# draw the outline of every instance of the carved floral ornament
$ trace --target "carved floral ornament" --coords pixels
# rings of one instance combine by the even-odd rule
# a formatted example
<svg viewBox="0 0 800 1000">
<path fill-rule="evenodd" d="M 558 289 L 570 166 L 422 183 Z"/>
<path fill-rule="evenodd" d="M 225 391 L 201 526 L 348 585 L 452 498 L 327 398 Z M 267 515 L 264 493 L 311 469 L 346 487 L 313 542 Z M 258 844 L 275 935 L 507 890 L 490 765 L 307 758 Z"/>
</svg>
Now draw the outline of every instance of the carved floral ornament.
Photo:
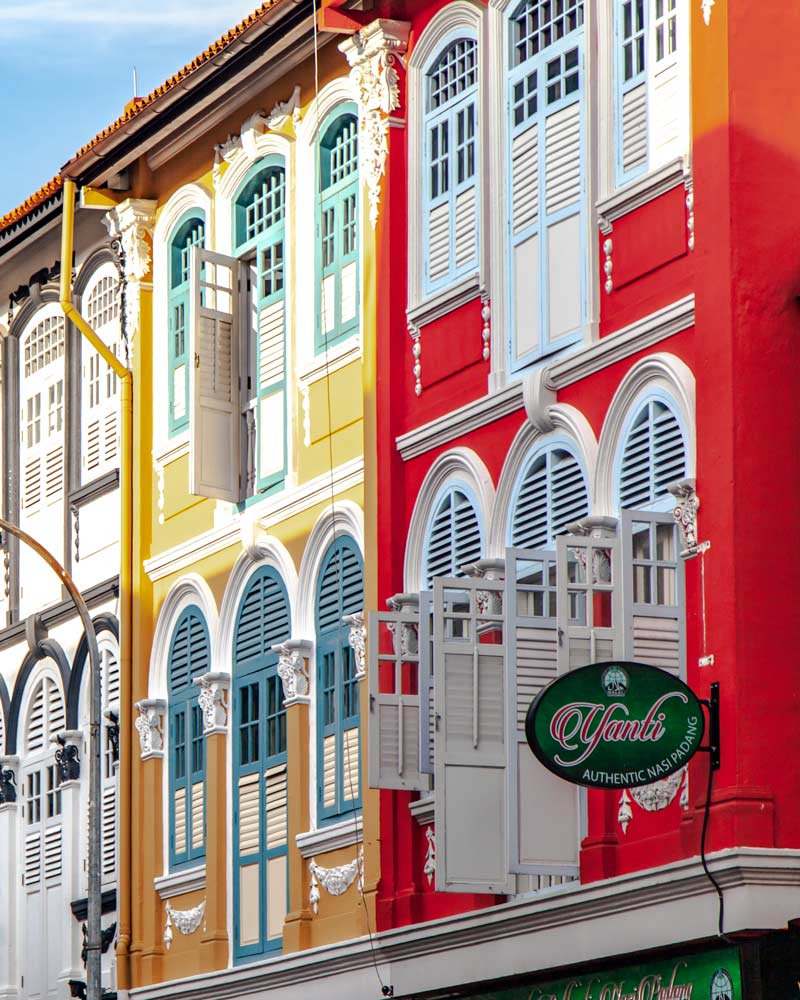
<svg viewBox="0 0 800 1000">
<path fill-rule="evenodd" d="M 258 111 L 248 117 L 242 124 L 238 135 L 229 134 L 225 141 L 214 147 L 214 160 L 213 177 L 215 186 L 220 179 L 222 162 L 230 163 L 241 149 L 250 161 L 258 159 L 257 139 L 268 132 L 282 130 L 291 122 L 295 130 L 301 119 L 300 100 L 301 89 L 298 83 L 287 100 L 277 102 L 270 112 Z"/>
<path fill-rule="evenodd" d="M 200 688 L 198 696 L 198 703 L 202 713 L 204 735 L 210 735 L 227 732 L 228 716 L 228 698 L 227 694 L 230 684 L 230 674 L 222 672 L 210 672 L 194 679 L 194 683 Z"/>
<path fill-rule="evenodd" d="M 661 811 L 671 804 L 680 790 L 680 808 L 687 811 L 689 805 L 688 790 L 688 769 L 685 767 L 668 777 L 644 786 L 623 790 L 620 799 L 617 819 L 625 834 L 633 817 L 632 800 L 643 810 L 649 812 Z"/>
<path fill-rule="evenodd" d="M 272 647 L 272 651 L 278 655 L 278 665 L 277 672 L 282 681 L 284 696 L 284 703 L 287 707 L 292 704 L 309 702 L 309 680 L 307 660 L 313 648 L 313 643 L 307 640 L 288 640 L 287 642 Z"/>
<path fill-rule="evenodd" d="M 388 132 L 391 114 L 400 108 L 400 99 L 398 63 L 404 67 L 403 56 L 406 51 L 410 25 L 406 22 L 378 19 L 340 45 L 351 67 L 350 76 L 358 92 L 360 130 L 359 141 L 360 173 L 367 186 L 370 222 L 375 229 L 380 210 L 380 188 L 388 152 Z"/>
<path fill-rule="evenodd" d="M 131 341 L 139 327 L 140 307 L 140 294 L 144 280 L 151 270 L 151 251 L 156 202 L 150 200 L 136 199 L 127 199 L 105 215 L 104 222 L 111 238 L 118 241 L 123 254 L 123 269 L 126 282 L 125 291 L 125 320 L 128 337 Z"/>
<path fill-rule="evenodd" d="M 164 741 L 163 720 L 167 702 L 161 699 L 147 699 L 137 702 L 135 706 L 139 713 L 139 717 L 135 721 L 135 727 L 139 735 L 141 759 L 145 760 L 163 756 Z"/>
<path fill-rule="evenodd" d="M 355 678 L 361 681 L 366 675 L 366 625 L 363 611 L 343 617 L 344 623 L 349 626 L 349 643 L 354 651 L 356 668 Z"/>
<path fill-rule="evenodd" d="M 174 936 L 173 927 L 184 935 L 190 935 L 196 931 L 204 917 L 207 903 L 207 899 L 203 899 L 196 907 L 186 910 L 175 910 L 168 899 L 166 903 L 166 920 L 163 938 L 166 949 L 169 950 Z"/>
<path fill-rule="evenodd" d="M 318 905 L 321 897 L 320 886 L 326 890 L 330 895 L 337 896 L 343 895 L 350 887 L 358 876 L 358 891 L 363 894 L 363 847 L 360 847 L 356 858 L 348 864 L 330 868 L 324 868 L 316 864 L 312 857 L 309 863 L 311 878 L 309 890 L 309 903 L 314 913 L 318 913 Z"/>
</svg>

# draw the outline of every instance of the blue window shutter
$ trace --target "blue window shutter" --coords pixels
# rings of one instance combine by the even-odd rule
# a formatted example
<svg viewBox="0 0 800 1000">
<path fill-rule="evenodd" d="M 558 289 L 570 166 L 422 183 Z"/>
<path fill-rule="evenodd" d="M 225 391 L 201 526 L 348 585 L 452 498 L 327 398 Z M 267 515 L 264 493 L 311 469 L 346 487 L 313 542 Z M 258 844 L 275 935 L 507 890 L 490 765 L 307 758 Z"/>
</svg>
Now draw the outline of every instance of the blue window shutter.
<svg viewBox="0 0 800 1000">
<path fill-rule="evenodd" d="M 195 246 L 203 247 L 205 240 L 205 218 L 202 212 L 194 209 L 179 221 L 169 242 L 168 259 L 168 365 L 169 431 L 172 436 L 189 426 L 189 374 L 188 363 L 189 351 L 190 265 L 191 249 Z"/>
<path fill-rule="evenodd" d="M 184 610 L 176 623 L 170 648 L 168 665 L 169 720 L 170 864 L 174 869 L 195 862 L 205 856 L 205 752 L 201 710 L 197 702 L 198 689 L 191 681 L 210 670 L 210 643 L 207 625 L 200 609 L 193 605 Z"/>
<path fill-rule="evenodd" d="M 318 819 L 324 822 L 360 807 L 360 796 L 359 690 L 354 652 L 349 643 L 349 630 L 342 618 L 363 609 L 363 560 L 353 540 L 344 535 L 331 545 L 322 562 L 317 591 L 317 647 L 316 651 L 318 756 Z"/>
<path fill-rule="evenodd" d="M 241 600 L 234 633 L 233 727 L 234 810 L 233 825 L 234 887 L 234 959 L 240 961 L 281 948 L 282 928 L 288 904 L 288 887 L 283 893 L 286 902 L 282 908 L 274 903 L 287 885 L 288 817 L 288 779 L 286 745 L 286 721 L 281 680 L 277 674 L 277 658 L 271 647 L 286 641 L 291 632 L 288 598 L 282 581 L 272 569 L 262 567 L 254 573 Z"/>
<path fill-rule="evenodd" d="M 686 448 L 682 430 L 675 415 L 666 403 L 659 400 L 651 400 L 642 406 L 630 426 L 623 449 L 619 474 L 619 502 L 621 508 L 641 508 L 655 503 L 668 495 L 667 485 L 686 476 Z"/>
</svg>

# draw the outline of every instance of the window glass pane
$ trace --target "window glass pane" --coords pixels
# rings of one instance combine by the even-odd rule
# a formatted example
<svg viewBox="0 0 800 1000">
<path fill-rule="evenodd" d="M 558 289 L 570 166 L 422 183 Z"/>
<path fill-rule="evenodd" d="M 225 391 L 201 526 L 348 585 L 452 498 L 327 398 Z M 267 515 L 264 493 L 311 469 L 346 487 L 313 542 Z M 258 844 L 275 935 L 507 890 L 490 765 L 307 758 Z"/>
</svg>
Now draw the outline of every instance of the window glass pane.
<svg viewBox="0 0 800 1000">
<path fill-rule="evenodd" d="M 428 109 L 432 111 L 443 107 L 456 99 L 463 93 L 475 85 L 477 80 L 477 42 L 472 39 L 459 39 L 451 44 L 438 59 L 428 74 Z"/>
<path fill-rule="evenodd" d="M 582 26 L 584 18 L 584 7 L 583 0 L 527 0 L 520 5 L 512 16 L 512 66 L 518 66 L 540 53 L 550 45 L 565 37 Z"/>
</svg>

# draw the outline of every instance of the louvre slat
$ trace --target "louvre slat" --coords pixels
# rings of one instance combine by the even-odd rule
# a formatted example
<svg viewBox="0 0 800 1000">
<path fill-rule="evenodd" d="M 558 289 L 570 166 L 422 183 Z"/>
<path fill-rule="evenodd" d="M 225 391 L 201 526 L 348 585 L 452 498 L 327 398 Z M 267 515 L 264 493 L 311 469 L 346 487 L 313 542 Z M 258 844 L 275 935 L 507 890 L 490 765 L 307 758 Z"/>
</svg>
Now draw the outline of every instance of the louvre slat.
<svg viewBox="0 0 800 1000">
<path fill-rule="evenodd" d="M 239 856 L 251 855 L 259 850 L 260 782 L 260 777 L 257 773 L 240 777 L 238 786 L 239 806 Z"/>
</svg>

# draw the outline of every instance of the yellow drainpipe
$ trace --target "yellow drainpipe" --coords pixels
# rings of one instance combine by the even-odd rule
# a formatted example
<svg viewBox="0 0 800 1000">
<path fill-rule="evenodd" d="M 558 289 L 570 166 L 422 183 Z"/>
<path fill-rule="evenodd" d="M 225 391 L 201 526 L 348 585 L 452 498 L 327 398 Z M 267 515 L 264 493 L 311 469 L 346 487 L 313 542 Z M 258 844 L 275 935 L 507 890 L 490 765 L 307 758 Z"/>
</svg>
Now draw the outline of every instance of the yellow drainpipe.
<svg viewBox="0 0 800 1000">
<path fill-rule="evenodd" d="M 120 378 L 121 441 L 120 446 L 120 506 L 121 510 L 120 553 L 120 704 L 119 836 L 119 871 L 117 894 L 118 928 L 117 961 L 117 978 L 120 989 L 129 989 L 129 949 L 131 937 L 131 898 L 130 883 L 131 861 L 131 749 L 129 745 L 130 723 L 132 716 L 132 544 L 133 540 L 132 467 L 132 373 L 109 349 L 73 304 L 71 284 L 75 209 L 75 181 L 66 178 L 63 184 L 62 236 L 60 282 L 60 305 L 65 315 Z"/>
</svg>

